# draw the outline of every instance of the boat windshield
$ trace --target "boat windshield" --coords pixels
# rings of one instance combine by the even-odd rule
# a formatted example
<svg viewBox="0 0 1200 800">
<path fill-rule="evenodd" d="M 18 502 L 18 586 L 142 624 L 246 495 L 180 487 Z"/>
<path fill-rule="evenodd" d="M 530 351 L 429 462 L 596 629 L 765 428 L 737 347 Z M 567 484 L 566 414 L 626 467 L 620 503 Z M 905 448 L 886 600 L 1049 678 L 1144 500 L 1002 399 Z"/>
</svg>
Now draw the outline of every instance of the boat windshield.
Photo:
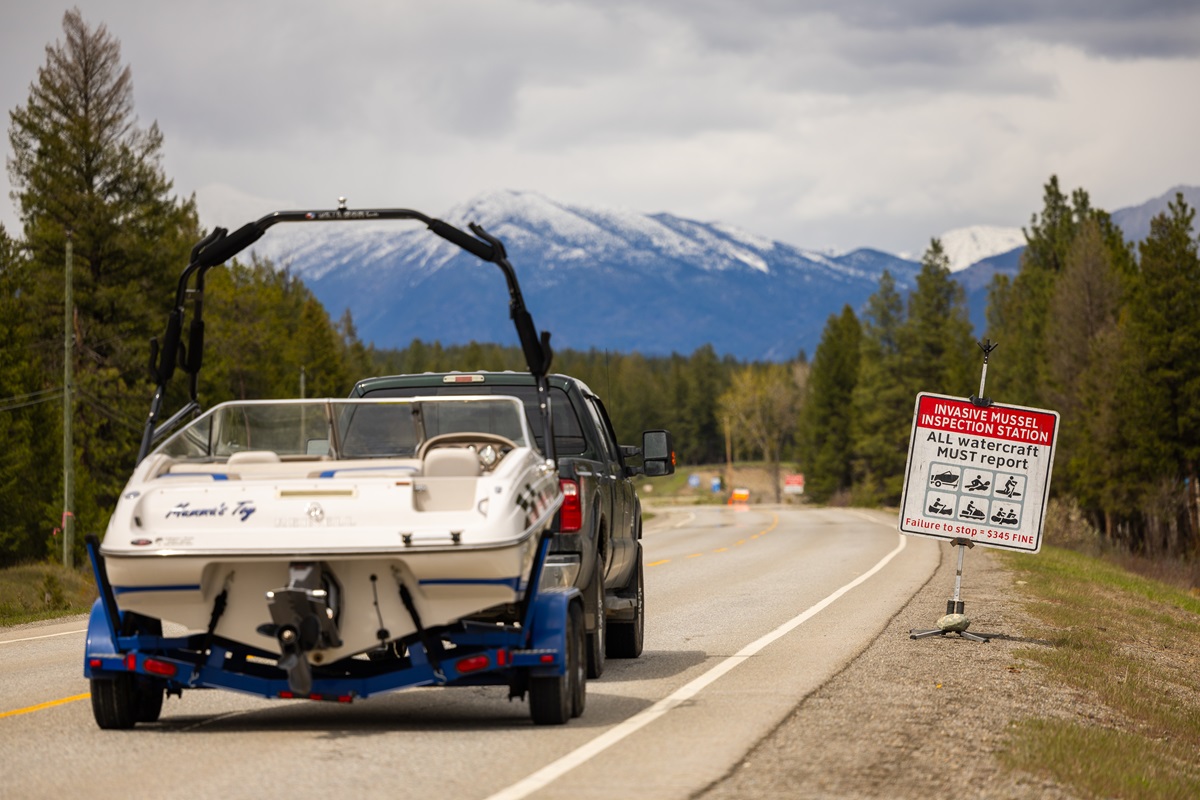
<svg viewBox="0 0 1200 800">
<path fill-rule="evenodd" d="M 502 436 L 518 446 L 527 446 L 531 440 L 521 400 L 511 397 L 481 396 L 469 397 L 236 401 L 218 405 L 169 438 L 157 451 L 175 458 L 221 461 L 243 451 L 270 452 L 282 457 L 339 459 L 413 457 L 424 439 L 447 433 L 478 433 Z"/>
</svg>

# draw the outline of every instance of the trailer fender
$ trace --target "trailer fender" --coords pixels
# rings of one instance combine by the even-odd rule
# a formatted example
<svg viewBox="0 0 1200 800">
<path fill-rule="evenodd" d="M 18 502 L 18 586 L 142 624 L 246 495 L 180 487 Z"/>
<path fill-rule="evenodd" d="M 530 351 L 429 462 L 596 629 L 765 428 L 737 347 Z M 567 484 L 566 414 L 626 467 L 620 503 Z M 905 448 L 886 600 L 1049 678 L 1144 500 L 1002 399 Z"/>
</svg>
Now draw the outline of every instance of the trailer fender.
<svg viewBox="0 0 1200 800">
<path fill-rule="evenodd" d="M 532 620 L 529 633 L 529 649 L 551 651 L 558 655 L 553 664 L 533 669 L 532 675 L 552 676 L 564 674 L 566 666 L 565 652 L 567 647 L 566 636 L 567 621 L 571 603 L 579 604 L 582 611 L 583 601 L 581 592 L 575 587 L 556 587 L 539 593 L 534 601 Z"/>
<path fill-rule="evenodd" d="M 112 632 L 115 627 L 114 621 L 110 621 L 102 599 L 97 599 L 94 603 L 91 610 L 88 623 L 84 659 L 84 677 L 93 678 L 93 671 L 90 663 L 92 658 L 120 658 L 120 653 L 118 649 Z"/>
</svg>

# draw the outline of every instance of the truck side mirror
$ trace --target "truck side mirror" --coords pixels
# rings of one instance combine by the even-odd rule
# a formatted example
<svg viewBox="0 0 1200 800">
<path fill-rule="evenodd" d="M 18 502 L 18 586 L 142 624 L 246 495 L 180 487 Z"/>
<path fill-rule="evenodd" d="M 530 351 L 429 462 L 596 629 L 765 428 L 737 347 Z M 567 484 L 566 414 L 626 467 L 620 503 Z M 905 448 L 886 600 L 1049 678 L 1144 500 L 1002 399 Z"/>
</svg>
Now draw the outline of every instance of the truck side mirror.
<svg viewBox="0 0 1200 800">
<path fill-rule="evenodd" d="M 642 451 L 644 463 L 644 472 L 649 477 L 670 475 L 674 473 L 676 460 L 673 439 L 668 430 L 652 430 L 643 432 L 643 438 Z"/>
</svg>

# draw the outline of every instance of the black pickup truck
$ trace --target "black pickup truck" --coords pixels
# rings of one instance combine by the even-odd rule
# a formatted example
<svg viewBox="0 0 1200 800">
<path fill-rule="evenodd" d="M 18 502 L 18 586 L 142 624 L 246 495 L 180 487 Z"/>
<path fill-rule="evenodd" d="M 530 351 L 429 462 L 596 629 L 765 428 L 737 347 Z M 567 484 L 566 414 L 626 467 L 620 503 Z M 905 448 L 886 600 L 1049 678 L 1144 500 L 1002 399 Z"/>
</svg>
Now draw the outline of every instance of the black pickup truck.
<svg viewBox="0 0 1200 800">
<path fill-rule="evenodd" d="M 606 657 L 635 658 L 642 653 L 645 610 L 641 537 L 642 529 L 641 504 L 632 481 L 644 468 L 634 462 L 644 452 L 668 452 L 670 457 L 653 462 L 653 474 L 669 474 L 674 471 L 674 449 L 667 431 L 644 431 L 642 447 L 619 445 L 612 425 L 601 399 L 578 379 L 558 374 L 547 375 L 557 466 L 565 502 L 556 521 L 549 559 L 543 573 L 543 584 L 577 586 L 585 597 L 585 617 L 588 634 L 587 662 L 589 678 L 601 675 Z M 532 375 L 515 372 L 456 372 L 415 374 L 372 378 L 359 381 L 351 392 L 354 397 L 497 394 L 521 398 L 539 446 L 545 451 L 544 428 L 539 410 L 538 388 Z"/>
</svg>

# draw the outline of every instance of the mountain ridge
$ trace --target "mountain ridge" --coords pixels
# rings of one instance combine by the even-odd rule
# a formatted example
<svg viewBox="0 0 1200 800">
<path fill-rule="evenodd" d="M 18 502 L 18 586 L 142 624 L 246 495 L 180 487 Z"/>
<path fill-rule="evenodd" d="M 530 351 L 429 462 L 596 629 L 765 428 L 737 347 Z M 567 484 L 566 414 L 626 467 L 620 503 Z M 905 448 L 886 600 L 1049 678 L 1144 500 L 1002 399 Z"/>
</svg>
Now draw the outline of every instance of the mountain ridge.
<svg viewBox="0 0 1200 800">
<path fill-rule="evenodd" d="M 555 346 L 661 355 L 692 352 L 703 344 L 743 360 L 783 360 L 814 352 L 827 319 L 847 305 L 860 314 L 886 268 L 902 292 L 913 288 L 919 262 L 867 247 L 836 254 L 808 250 L 718 222 L 701 222 L 666 213 L 646 214 L 626 209 L 601 209 L 556 202 L 536 192 L 496 189 L 453 206 L 440 217 L 461 228 L 474 221 L 503 242 L 523 287 L 526 304 L 540 327 L 553 333 Z M 352 225 L 280 226 L 254 246 L 257 253 L 300 277 L 334 317 L 350 309 L 361 339 L 380 348 L 403 348 L 415 339 L 461 345 L 473 341 L 513 343 L 502 277 L 490 266 L 425 230 L 394 223 L 361 222 Z M 973 323 L 982 331 L 987 287 L 994 273 L 1015 274 L 1023 244 L 993 253 L 1015 241 L 1020 229 L 974 226 L 948 232 L 942 245 L 954 247 L 955 278 L 964 286 Z M 1173 191 L 1140 206 L 1113 213 L 1134 222 L 1154 216 L 1143 207 L 1173 197 Z"/>
</svg>

